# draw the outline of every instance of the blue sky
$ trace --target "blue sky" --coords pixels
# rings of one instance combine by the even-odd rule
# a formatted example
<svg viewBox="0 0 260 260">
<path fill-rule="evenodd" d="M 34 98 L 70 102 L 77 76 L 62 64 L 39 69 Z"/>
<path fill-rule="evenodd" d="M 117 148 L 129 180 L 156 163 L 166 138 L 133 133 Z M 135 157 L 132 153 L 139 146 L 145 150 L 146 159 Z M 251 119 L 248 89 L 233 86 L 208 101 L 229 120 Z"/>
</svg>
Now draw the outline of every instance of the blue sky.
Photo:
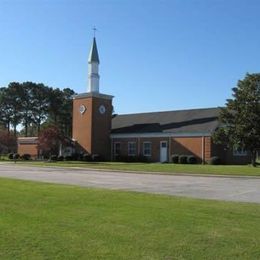
<svg viewBox="0 0 260 260">
<path fill-rule="evenodd" d="M 96 26 L 98 31 L 96 36 L 100 59 L 100 92 L 114 95 L 115 113 L 128 113 L 196 108 L 223 106 L 227 98 L 231 97 L 231 88 L 235 86 L 238 80 L 243 78 L 246 72 L 252 73 L 259 72 L 260 64 L 260 18 L 260 0 L 149 0 L 50 0 L 0 0 L 0 86 L 7 86 L 10 81 L 28 81 L 41 82 L 49 86 L 62 88 L 69 87 L 80 93 L 87 91 L 87 59 L 93 35 L 92 27 Z"/>
</svg>

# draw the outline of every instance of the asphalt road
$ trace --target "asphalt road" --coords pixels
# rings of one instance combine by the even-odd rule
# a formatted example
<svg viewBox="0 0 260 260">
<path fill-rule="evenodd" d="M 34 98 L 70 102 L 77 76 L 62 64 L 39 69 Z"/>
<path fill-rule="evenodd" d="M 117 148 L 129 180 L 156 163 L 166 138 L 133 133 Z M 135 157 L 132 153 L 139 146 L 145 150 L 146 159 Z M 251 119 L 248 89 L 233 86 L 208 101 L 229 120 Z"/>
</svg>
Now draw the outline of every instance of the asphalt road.
<svg viewBox="0 0 260 260">
<path fill-rule="evenodd" d="M 75 168 L 43 167 L 33 167 L 16 164 L 4 163 L 0 163 L 0 177 L 5 177 L 17 179 L 29 180 L 43 182 L 75 185 L 87 187 L 93 187 L 111 189 L 132 191 L 172 195 L 208 199 L 260 203 L 260 178 L 251 178 L 215 177 L 193 176 L 186 175 L 182 176 L 176 176 L 149 174 L 131 173 L 124 172 L 102 171 L 96 170 Z"/>
</svg>

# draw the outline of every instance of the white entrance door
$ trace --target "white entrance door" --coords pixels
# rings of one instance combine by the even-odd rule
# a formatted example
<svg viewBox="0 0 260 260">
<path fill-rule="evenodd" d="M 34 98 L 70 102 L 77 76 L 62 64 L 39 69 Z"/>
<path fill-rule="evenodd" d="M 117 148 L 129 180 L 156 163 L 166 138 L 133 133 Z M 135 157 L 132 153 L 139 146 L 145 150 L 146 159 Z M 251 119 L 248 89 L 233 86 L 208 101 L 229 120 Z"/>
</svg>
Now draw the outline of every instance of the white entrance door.
<svg viewBox="0 0 260 260">
<path fill-rule="evenodd" d="M 166 162 L 167 160 L 168 149 L 167 145 L 167 141 L 161 141 L 160 144 L 160 162 Z"/>
</svg>

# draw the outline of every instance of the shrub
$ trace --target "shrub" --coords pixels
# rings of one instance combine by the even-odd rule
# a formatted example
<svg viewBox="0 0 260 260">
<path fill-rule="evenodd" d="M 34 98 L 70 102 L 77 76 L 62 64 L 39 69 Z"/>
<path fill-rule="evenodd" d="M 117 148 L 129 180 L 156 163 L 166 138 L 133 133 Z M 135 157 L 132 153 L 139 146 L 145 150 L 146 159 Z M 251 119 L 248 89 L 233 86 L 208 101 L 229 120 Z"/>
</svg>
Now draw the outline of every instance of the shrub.
<svg viewBox="0 0 260 260">
<path fill-rule="evenodd" d="M 195 156 L 191 155 L 189 157 L 188 155 L 187 162 L 190 164 L 196 164 L 197 162 L 197 158 Z"/>
<path fill-rule="evenodd" d="M 57 161 L 58 157 L 57 159 L 57 155 L 51 155 L 50 158 L 51 161 Z"/>
<path fill-rule="evenodd" d="M 179 161 L 179 155 L 178 154 L 174 154 L 170 157 L 172 158 L 172 163 L 178 163 Z"/>
<path fill-rule="evenodd" d="M 42 155 L 44 160 L 46 160 L 50 158 L 50 156 L 46 154 L 44 154 Z"/>
<path fill-rule="evenodd" d="M 11 154 L 8 154 L 8 159 L 12 160 L 13 158 L 13 153 L 9 153 Z"/>
<path fill-rule="evenodd" d="M 58 156 L 57 160 L 59 161 L 63 161 L 64 160 L 64 156 L 60 155 L 61 156 Z"/>
<path fill-rule="evenodd" d="M 133 156 L 127 156 L 121 155 L 119 156 L 120 155 L 116 156 L 117 157 L 113 159 L 116 161 L 121 162 L 127 162 L 131 163 L 140 162 L 147 163 L 151 161 L 151 158 L 143 155 Z"/>
<path fill-rule="evenodd" d="M 93 154 L 92 157 L 91 157 L 93 162 L 100 162 L 101 160 L 101 156 L 98 154 Z"/>
<path fill-rule="evenodd" d="M 120 162 L 127 162 L 128 160 L 128 156 L 118 155 L 114 158 L 115 161 Z"/>
<path fill-rule="evenodd" d="M 150 157 L 142 155 L 139 155 L 137 158 L 137 162 L 149 163 L 148 162 L 152 159 Z"/>
<path fill-rule="evenodd" d="M 212 157 L 211 157 L 208 163 L 211 165 L 217 165 L 221 164 L 221 161 L 219 157 L 218 156 L 214 156 Z"/>
<path fill-rule="evenodd" d="M 83 161 L 87 161 L 88 162 L 92 161 L 92 158 L 90 154 L 85 153 L 85 155 L 84 153 L 82 157 Z"/>
<path fill-rule="evenodd" d="M 81 160 L 83 160 L 83 155 L 79 153 L 74 153 L 70 156 L 72 156 L 72 160 L 76 161 Z"/>
<path fill-rule="evenodd" d="M 72 159 L 72 156 L 68 155 L 64 157 L 65 161 L 72 161 L 73 157 Z"/>
<path fill-rule="evenodd" d="M 29 154 L 23 154 L 21 157 L 22 160 L 31 160 L 31 155 Z"/>
<path fill-rule="evenodd" d="M 182 164 L 187 164 L 187 155 L 180 155 L 179 158 L 179 163 Z"/>
<path fill-rule="evenodd" d="M 20 155 L 18 153 L 14 153 L 13 155 L 13 159 L 16 160 L 20 158 Z"/>
</svg>

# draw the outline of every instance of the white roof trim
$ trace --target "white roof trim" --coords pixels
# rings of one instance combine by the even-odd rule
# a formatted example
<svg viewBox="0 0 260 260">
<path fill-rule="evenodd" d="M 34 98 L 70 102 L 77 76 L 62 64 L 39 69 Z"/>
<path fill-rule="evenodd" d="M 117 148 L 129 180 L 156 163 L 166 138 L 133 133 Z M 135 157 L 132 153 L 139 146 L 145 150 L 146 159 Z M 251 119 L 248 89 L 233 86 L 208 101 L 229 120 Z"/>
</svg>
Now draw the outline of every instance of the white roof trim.
<svg viewBox="0 0 260 260">
<path fill-rule="evenodd" d="M 80 99 L 89 97 L 93 97 L 106 99 L 110 100 L 113 99 L 114 96 L 109 95 L 105 94 L 103 94 L 96 92 L 86 92 L 88 93 L 84 93 L 78 94 L 73 96 L 73 99 Z"/>
<path fill-rule="evenodd" d="M 206 132 L 190 133 L 186 132 L 188 133 L 126 133 L 110 134 L 111 139 L 116 138 L 146 138 L 163 137 L 200 137 L 204 136 L 207 137 L 211 136 L 211 134 L 210 132 Z"/>
</svg>

